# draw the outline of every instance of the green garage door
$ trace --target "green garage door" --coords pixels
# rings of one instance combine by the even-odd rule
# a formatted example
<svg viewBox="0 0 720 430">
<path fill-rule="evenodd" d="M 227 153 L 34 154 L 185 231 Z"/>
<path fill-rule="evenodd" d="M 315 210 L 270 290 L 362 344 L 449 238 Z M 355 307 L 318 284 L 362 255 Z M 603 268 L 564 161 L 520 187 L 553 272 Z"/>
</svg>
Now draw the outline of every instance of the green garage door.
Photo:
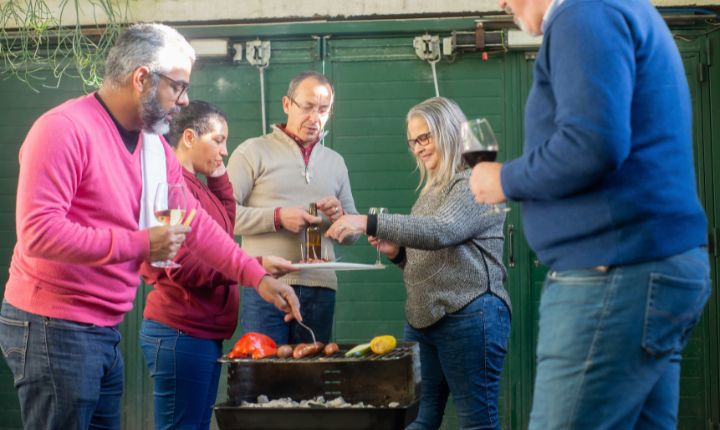
<svg viewBox="0 0 720 430">
<path fill-rule="evenodd" d="M 473 28 L 473 20 L 421 20 L 354 24 L 278 25 L 192 29 L 192 36 L 227 37 L 241 43 L 260 37 L 271 42 L 271 62 L 264 72 L 267 124 L 284 120 L 280 100 L 292 75 L 309 68 L 327 73 L 336 86 L 336 103 L 325 143 L 343 155 L 348 166 L 356 204 L 361 213 L 371 206 L 384 206 L 397 213 L 407 213 L 416 196 L 417 175 L 405 141 L 404 116 L 411 106 L 435 94 L 430 66 L 416 57 L 411 40 L 427 31 L 446 36 L 450 30 Z M 524 52 L 511 52 L 482 60 L 480 53 L 467 53 L 436 64 L 440 95 L 456 99 L 468 116 L 489 116 L 502 145 L 500 159 L 515 157 L 521 152 L 523 104 L 532 78 L 532 55 Z M 506 261 L 509 271 L 508 285 L 514 308 L 510 350 L 502 383 L 501 404 L 503 429 L 526 429 L 531 402 L 537 322 L 537 304 L 545 271 L 524 242 L 519 208 L 514 205 L 506 223 Z M 4 284 L 14 241 L 14 200 L 16 184 L 18 147 L 33 120 L 43 111 L 82 91 L 78 83 L 66 79 L 61 89 L 34 94 L 19 82 L 0 80 L 0 98 L 13 101 L 0 109 L 0 228 L 0 285 Z M 356 342 L 384 333 L 402 336 L 404 291 L 400 271 L 391 267 L 383 271 L 341 272 L 334 335 L 335 341 Z M 192 77 L 191 97 L 215 102 L 228 113 L 230 122 L 230 151 L 245 139 L 262 133 L 260 73 L 246 62 L 198 62 Z M 718 191 L 718 150 L 712 150 L 711 141 L 720 142 L 717 128 L 712 129 L 712 107 L 720 106 L 720 81 L 709 73 L 705 29 L 688 31 L 678 42 L 684 56 L 696 114 L 696 148 L 700 189 L 713 226 L 717 227 L 713 206 Z M 718 301 L 716 288 L 710 305 L 684 356 L 680 429 L 699 429 L 718 422 Z M 138 328 L 148 287 L 140 288 L 134 309 L 123 323 L 123 348 L 126 365 L 125 429 L 152 428 L 152 390 L 138 345 Z M 8 367 L 0 363 L 0 429 L 20 428 L 19 411 Z M 362 238 L 356 245 L 341 248 L 339 253 L 345 261 L 373 262 L 375 252 Z M 457 429 L 454 412 L 450 406 L 443 429 Z M 225 399 L 224 375 L 218 401 Z M 711 36 L 717 48 L 720 33 Z M 715 65 L 720 61 L 715 48 Z"/>
</svg>

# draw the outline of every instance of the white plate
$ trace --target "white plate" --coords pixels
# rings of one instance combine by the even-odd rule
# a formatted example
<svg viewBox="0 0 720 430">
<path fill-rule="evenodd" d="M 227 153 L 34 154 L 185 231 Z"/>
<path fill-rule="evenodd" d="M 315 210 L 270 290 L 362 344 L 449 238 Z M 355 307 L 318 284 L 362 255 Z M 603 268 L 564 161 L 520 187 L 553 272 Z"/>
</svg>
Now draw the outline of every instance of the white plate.
<svg viewBox="0 0 720 430">
<path fill-rule="evenodd" d="M 293 267 L 304 270 L 330 270 L 339 271 L 362 270 L 376 270 L 383 269 L 387 266 L 382 265 L 354 263 L 342 262 L 324 262 L 322 263 L 294 263 Z"/>
</svg>

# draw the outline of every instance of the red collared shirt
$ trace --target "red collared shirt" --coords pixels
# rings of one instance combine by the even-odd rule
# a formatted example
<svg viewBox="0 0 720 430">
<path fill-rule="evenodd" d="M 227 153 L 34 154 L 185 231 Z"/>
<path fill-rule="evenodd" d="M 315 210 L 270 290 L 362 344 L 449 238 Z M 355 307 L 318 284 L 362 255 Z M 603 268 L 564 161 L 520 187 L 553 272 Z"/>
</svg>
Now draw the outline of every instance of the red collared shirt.
<svg viewBox="0 0 720 430">
<path fill-rule="evenodd" d="M 294 141 L 298 145 L 303 156 L 304 161 L 307 168 L 309 163 L 310 155 L 314 147 L 319 141 L 319 139 L 315 141 L 311 142 L 305 142 L 298 137 L 298 136 L 286 129 L 286 124 L 279 124 L 278 127 L 281 130 Z"/>
<path fill-rule="evenodd" d="M 311 153 L 315 146 L 319 141 L 319 139 L 313 142 L 307 143 L 301 140 L 298 136 L 286 129 L 286 124 L 279 124 L 278 127 L 281 130 L 289 137 L 298 145 L 302 155 L 306 167 L 308 166 Z M 282 226 L 280 220 L 280 209 L 282 208 L 276 207 L 274 213 L 274 220 L 275 230 L 278 231 L 282 229 Z"/>
</svg>

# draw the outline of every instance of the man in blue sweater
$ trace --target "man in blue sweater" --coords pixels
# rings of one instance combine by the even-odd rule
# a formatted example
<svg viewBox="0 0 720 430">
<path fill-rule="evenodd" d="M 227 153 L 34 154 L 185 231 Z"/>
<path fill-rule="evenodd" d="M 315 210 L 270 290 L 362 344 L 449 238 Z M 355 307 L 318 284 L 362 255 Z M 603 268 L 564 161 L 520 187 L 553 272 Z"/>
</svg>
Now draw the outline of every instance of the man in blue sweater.
<svg viewBox="0 0 720 430">
<path fill-rule="evenodd" d="M 530 429 L 675 429 L 679 396 L 680 354 L 710 295 L 709 264 L 706 248 L 706 219 L 697 195 L 693 165 L 690 97 L 681 59 L 668 27 L 649 0 L 500 0 L 500 4 L 525 32 L 545 35 L 535 64 L 533 85 L 526 104 L 524 155 L 506 163 L 479 163 L 474 169 L 470 188 L 481 203 L 499 203 L 507 199 L 522 202 L 523 220 L 528 241 L 543 263 L 550 267 L 541 298 L 536 379 Z"/>
</svg>

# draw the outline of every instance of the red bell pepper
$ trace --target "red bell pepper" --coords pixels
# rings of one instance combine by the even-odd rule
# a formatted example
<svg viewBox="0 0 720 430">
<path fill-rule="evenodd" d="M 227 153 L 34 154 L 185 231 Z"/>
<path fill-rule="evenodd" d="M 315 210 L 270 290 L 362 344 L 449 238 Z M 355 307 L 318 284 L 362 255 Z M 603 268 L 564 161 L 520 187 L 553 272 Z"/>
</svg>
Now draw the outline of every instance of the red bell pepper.
<svg viewBox="0 0 720 430">
<path fill-rule="evenodd" d="M 271 356 L 275 356 L 277 352 L 277 344 L 269 337 L 260 333 L 250 332 L 241 337 L 237 342 L 232 350 L 228 355 L 229 358 L 251 357 L 254 359 L 258 359 Z"/>
</svg>

